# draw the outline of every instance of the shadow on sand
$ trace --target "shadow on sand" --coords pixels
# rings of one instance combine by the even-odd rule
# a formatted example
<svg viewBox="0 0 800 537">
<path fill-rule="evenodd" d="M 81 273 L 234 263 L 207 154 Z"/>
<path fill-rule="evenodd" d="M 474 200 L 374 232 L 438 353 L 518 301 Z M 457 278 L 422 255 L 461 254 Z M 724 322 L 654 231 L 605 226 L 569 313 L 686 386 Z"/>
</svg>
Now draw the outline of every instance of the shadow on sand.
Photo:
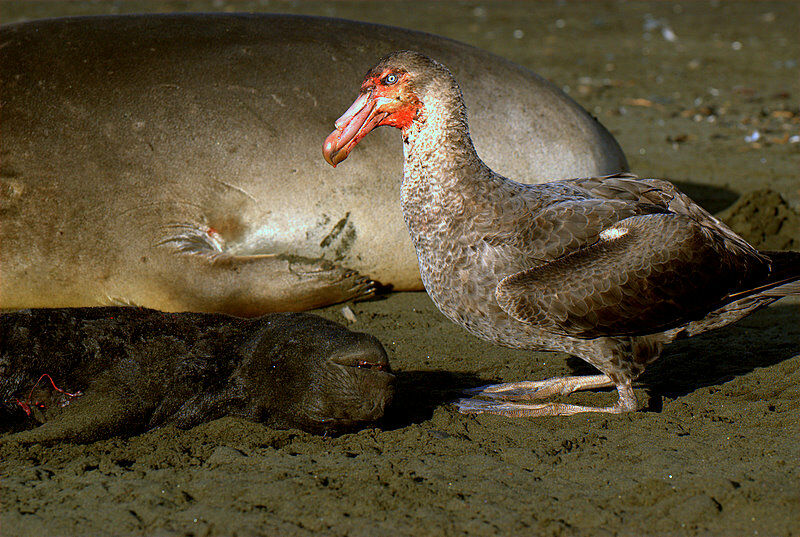
<svg viewBox="0 0 800 537">
<path fill-rule="evenodd" d="M 727 208 L 735 203 L 739 197 L 738 193 L 732 190 L 725 188 L 677 180 L 669 179 L 680 190 L 708 211 L 713 214 L 717 213 Z"/>
<path fill-rule="evenodd" d="M 396 372 L 396 388 L 394 401 L 387 411 L 380 423 L 380 427 L 387 430 L 393 430 L 429 420 L 437 407 L 461 398 L 464 389 L 482 385 L 490 382 L 477 375 L 469 373 L 458 373 L 440 370 L 430 371 L 413 371 Z"/>
<path fill-rule="evenodd" d="M 649 401 L 644 401 L 646 411 L 660 412 L 662 396 L 673 398 L 686 395 L 703 387 L 718 385 L 747 374 L 757 368 L 772 366 L 800 353 L 800 334 L 798 328 L 798 307 L 791 305 L 778 305 L 756 312 L 744 320 L 726 327 L 690 338 L 676 341 L 666 347 L 660 358 L 638 379 L 637 384 L 647 390 Z M 395 400 L 380 423 L 381 428 L 392 430 L 429 420 L 437 407 L 463 397 L 462 390 L 499 381 L 468 373 L 459 373 L 437 370 L 396 372 L 397 379 Z M 592 375 L 598 373 L 591 365 L 576 357 L 568 357 L 567 364 L 573 375 Z M 614 389 L 604 389 L 597 392 L 610 391 Z"/>
<path fill-rule="evenodd" d="M 718 385 L 751 372 L 757 368 L 768 367 L 800 354 L 800 332 L 797 328 L 800 311 L 795 305 L 779 305 L 758 311 L 740 322 L 690 338 L 678 340 L 667 346 L 658 360 L 649 367 L 636 383 L 647 389 L 650 395 L 649 411 L 660 411 L 661 395 L 673 398 L 686 395 L 704 387 Z M 566 361 L 573 375 L 598 374 L 593 367 L 579 358 L 571 357 Z"/>
</svg>

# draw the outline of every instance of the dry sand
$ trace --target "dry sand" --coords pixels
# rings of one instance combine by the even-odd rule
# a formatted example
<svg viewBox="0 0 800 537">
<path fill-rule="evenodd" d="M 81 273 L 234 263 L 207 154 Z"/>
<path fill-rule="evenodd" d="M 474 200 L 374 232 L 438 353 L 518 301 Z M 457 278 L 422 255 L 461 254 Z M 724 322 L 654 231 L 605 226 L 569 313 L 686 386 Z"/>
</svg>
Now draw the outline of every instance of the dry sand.
<svg viewBox="0 0 800 537">
<path fill-rule="evenodd" d="M 165 427 L 136 437 L 79 445 L 0 447 L 0 535 L 800 535 L 800 326 L 797 301 L 785 300 L 731 327 L 673 344 L 645 374 L 637 391 L 648 410 L 630 415 L 524 419 L 457 415 L 448 404 L 462 388 L 492 381 L 511 381 L 590 371 L 586 364 L 561 354 L 512 351 L 480 342 L 440 316 L 424 293 L 405 293 L 351 306 L 358 320 L 350 327 L 376 335 L 386 347 L 398 376 L 397 399 L 384 421 L 373 428 L 333 439 L 292 430 L 274 430 L 230 417 L 185 431 Z M 192 10 L 265 10 L 332 15 L 410 27 L 447 35 L 502 54 L 565 86 L 619 138 L 635 173 L 674 179 L 684 190 L 761 247 L 800 249 L 798 170 L 800 163 L 798 96 L 799 12 L 795 2 L 587 2 L 295 4 L 219 1 L 193 3 Z M 64 14 L 188 9 L 184 2 L 2 2 L 3 21 Z M 614 392 L 573 395 L 574 400 L 596 404 L 614 401 Z M 317 312 L 345 323 L 337 306 Z"/>
</svg>

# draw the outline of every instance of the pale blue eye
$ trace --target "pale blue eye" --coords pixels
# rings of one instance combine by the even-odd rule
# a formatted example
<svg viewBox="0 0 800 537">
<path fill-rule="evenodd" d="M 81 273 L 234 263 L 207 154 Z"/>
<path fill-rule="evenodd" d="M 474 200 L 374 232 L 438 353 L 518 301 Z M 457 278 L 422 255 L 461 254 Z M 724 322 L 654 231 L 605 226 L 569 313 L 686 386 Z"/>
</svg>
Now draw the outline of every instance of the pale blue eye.
<svg viewBox="0 0 800 537">
<path fill-rule="evenodd" d="M 399 79 L 399 77 L 397 74 L 391 73 L 384 78 L 384 84 L 387 85 L 392 85 L 396 83 Z"/>
</svg>

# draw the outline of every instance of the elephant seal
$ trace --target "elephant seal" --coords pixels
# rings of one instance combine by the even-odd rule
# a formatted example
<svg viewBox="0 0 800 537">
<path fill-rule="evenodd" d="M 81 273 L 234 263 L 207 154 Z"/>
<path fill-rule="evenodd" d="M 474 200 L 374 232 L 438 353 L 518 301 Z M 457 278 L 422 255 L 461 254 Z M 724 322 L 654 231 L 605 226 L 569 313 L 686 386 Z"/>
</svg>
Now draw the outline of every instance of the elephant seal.
<svg viewBox="0 0 800 537">
<path fill-rule="evenodd" d="M 400 48 L 420 50 L 449 64 L 462 84 L 477 149 L 494 169 L 532 183 L 560 177 L 602 175 L 627 169 L 625 158 L 614 138 L 570 98 L 534 73 L 491 54 L 445 38 L 396 28 L 334 19 L 278 15 L 182 14 L 84 17 L 41 20 L 0 27 L 0 63 L 3 141 L 0 147 L 0 254 L 4 268 L 0 286 L 0 309 L 137 304 L 166 311 L 199 311 L 254 315 L 269 311 L 298 311 L 372 294 L 375 280 L 399 290 L 422 290 L 417 262 L 397 202 L 402 175 L 399 141 L 386 132 L 352 159 L 345 173 L 335 174 L 319 157 L 319 144 L 345 103 L 352 101 L 352 87 L 375 58 Z"/>
<path fill-rule="evenodd" d="M 17 428 L 43 421 L 39 427 L 6 437 L 21 442 L 92 441 L 118 435 L 128 435 L 169 423 L 184 429 L 228 414 L 281 427 L 295 427 L 314 432 L 337 432 L 379 419 L 392 398 L 394 381 L 383 346 L 371 335 L 353 332 L 334 322 L 308 313 L 276 313 L 249 320 L 220 314 L 172 313 L 122 307 L 23 310 L 0 315 L 0 424 Z"/>
</svg>

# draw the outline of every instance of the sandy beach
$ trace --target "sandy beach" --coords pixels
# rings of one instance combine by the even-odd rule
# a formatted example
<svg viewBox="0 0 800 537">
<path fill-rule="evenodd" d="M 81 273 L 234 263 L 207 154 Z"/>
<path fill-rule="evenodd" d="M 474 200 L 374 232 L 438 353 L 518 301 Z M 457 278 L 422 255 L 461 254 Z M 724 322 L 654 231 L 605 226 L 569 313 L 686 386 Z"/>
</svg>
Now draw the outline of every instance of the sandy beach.
<svg viewBox="0 0 800 537">
<path fill-rule="evenodd" d="M 376 300 L 349 304 L 357 321 L 346 321 L 340 304 L 314 312 L 379 338 L 397 375 L 397 394 L 385 418 L 373 427 L 334 438 L 295 430 L 277 430 L 239 419 L 224 418 L 185 431 L 167 427 L 136 436 L 80 445 L 30 446 L 0 445 L 0 536 L 171 535 L 403 536 L 510 535 L 800 535 L 800 301 L 786 299 L 726 328 L 672 344 L 639 381 L 636 391 L 646 410 L 620 416 L 580 415 L 571 417 L 517 418 L 459 415 L 450 404 L 464 387 L 592 372 L 591 366 L 564 354 L 503 349 L 478 340 L 443 317 L 424 293 L 394 293 Z M 171 1 L 88 2 L 0 1 L 2 23 L 61 15 L 158 11 L 265 11 L 325 15 L 389 24 L 440 34 L 484 48 L 526 66 L 560 86 L 611 130 L 626 152 L 633 173 L 669 179 L 761 249 L 800 249 L 800 123 L 798 73 L 800 12 L 795 2 L 387 2 L 175 2 Z M 612 390 L 571 395 L 570 402 L 609 405 L 617 396 Z"/>
</svg>

